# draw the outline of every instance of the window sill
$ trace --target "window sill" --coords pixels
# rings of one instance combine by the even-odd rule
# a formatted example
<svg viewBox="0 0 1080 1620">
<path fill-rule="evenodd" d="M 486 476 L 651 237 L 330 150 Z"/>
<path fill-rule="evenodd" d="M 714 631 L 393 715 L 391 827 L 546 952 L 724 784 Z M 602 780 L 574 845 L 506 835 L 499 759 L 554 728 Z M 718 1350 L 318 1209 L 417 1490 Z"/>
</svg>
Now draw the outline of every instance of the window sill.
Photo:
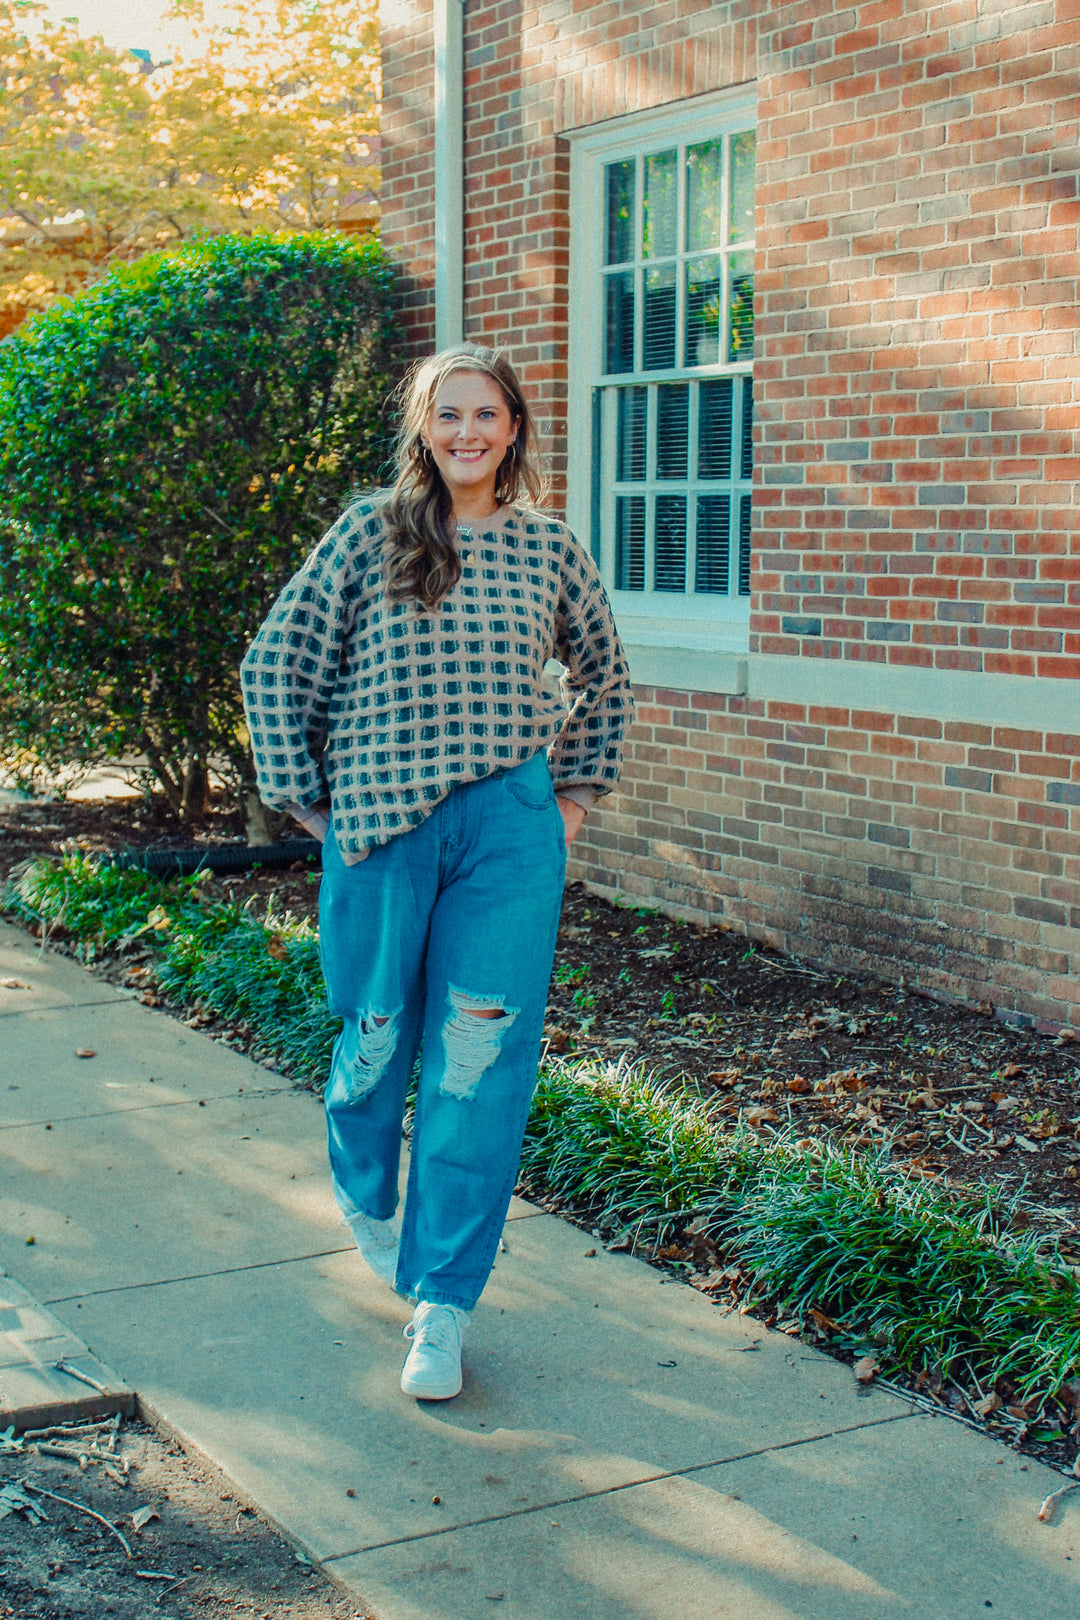
<svg viewBox="0 0 1080 1620">
<path fill-rule="evenodd" d="M 682 632 L 641 634 L 624 622 L 620 628 L 633 684 L 717 694 L 740 695 L 747 691 L 748 658 L 745 637 L 698 634 L 688 625 Z"/>
</svg>

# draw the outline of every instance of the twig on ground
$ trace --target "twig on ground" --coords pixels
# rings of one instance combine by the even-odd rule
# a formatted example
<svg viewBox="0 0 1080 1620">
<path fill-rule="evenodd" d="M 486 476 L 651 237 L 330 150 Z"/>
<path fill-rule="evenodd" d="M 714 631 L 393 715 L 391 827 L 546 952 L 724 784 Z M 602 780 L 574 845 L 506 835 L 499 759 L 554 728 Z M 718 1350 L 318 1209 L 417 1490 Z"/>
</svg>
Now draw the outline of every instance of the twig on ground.
<svg viewBox="0 0 1080 1620">
<path fill-rule="evenodd" d="M 768 967 L 780 971 L 798 974 L 825 982 L 829 980 L 831 976 L 792 962 L 776 963 L 766 957 L 755 954 L 754 960 L 758 965 Z"/>
<path fill-rule="evenodd" d="M 100 1450 L 92 1444 L 82 1445 L 74 1444 L 66 1446 L 53 1441 L 33 1441 L 30 1448 L 41 1454 L 55 1456 L 70 1460 L 80 1461 L 86 1459 L 103 1465 L 106 1470 L 123 1483 L 127 1482 L 112 1465 L 120 1460 L 115 1453 Z"/>
<path fill-rule="evenodd" d="M 875 1384 L 910 1402 L 928 1413 L 945 1417 L 969 1427 L 980 1433 L 986 1433 L 986 1424 L 965 1416 L 959 1412 L 879 1375 L 875 1376 Z"/>
<path fill-rule="evenodd" d="M 62 1372 L 91 1387 L 103 1395 L 108 1395 L 110 1390 L 89 1375 L 70 1365 L 62 1355 L 54 1364 L 56 1370 Z"/>
<path fill-rule="evenodd" d="M 188 1576 L 174 1580 L 172 1584 L 168 1586 L 163 1586 L 158 1593 L 154 1603 L 160 1605 L 162 1598 L 167 1594 L 192 1578 Z"/>
<path fill-rule="evenodd" d="M 110 1420 L 101 1419 L 82 1423 L 53 1425 L 45 1428 L 23 1430 L 21 1436 L 23 1440 L 40 1440 L 73 1438 L 78 1435 L 86 1433 L 96 1433 L 105 1428 L 111 1428 L 114 1433 L 118 1425 L 120 1413 Z"/>
<path fill-rule="evenodd" d="M 1080 1489 L 1080 1479 L 1060 1488 L 1046 1497 L 1040 1507 L 1038 1514 L 1039 1522 L 1048 1522 L 1052 1516 L 1055 1508 L 1060 1499 L 1073 1490 Z"/>
<path fill-rule="evenodd" d="M 120 1542 L 129 1560 L 133 1556 L 129 1543 L 115 1525 L 93 1510 L 80 1503 L 66 1497 L 50 1491 L 23 1478 L 20 1482 L 20 1487 L 61 1503 L 89 1516 L 104 1526 Z"/>
</svg>

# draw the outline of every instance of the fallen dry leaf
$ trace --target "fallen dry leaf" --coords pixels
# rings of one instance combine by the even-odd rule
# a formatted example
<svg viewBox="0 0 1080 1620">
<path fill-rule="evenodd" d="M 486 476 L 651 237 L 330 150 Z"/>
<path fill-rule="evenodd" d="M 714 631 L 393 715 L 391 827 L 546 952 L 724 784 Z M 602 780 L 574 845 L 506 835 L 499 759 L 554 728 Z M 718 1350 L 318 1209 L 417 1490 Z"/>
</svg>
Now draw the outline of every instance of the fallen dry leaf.
<svg viewBox="0 0 1080 1620">
<path fill-rule="evenodd" d="M 1001 1071 L 1002 1076 L 1007 1079 L 1014 1078 L 1024 1073 L 1023 1067 L 1015 1062 L 1009 1062 Z"/>
<path fill-rule="evenodd" d="M 1000 1396 L 996 1391 L 992 1391 L 986 1397 L 974 1403 L 973 1410 L 984 1419 L 999 1410 L 1003 1404 Z"/>
<path fill-rule="evenodd" d="M 865 1088 L 866 1082 L 855 1069 L 844 1069 L 831 1072 L 825 1078 L 825 1083 L 833 1086 L 837 1089 L 852 1091 Z"/>
<path fill-rule="evenodd" d="M 1039 1117 L 1029 1123 L 1030 1137 L 1037 1139 L 1046 1139 L 1061 1133 L 1064 1128 L 1064 1123 L 1060 1115 L 1053 1111 L 1045 1110 Z"/>
<path fill-rule="evenodd" d="M 284 960 L 287 956 L 287 950 L 282 937 L 279 933 L 274 933 L 267 942 L 267 953 L 275 960 Z"/>
<path fill-rule="evenodd" d="M 30 989 L 30 985 L 15 978 L 4 978 L 0 980 L 0 988 L 11 990 Z"/>
<path fill-rule="evenodd" d="M 76 1048 L 74 1054 L 77 1058 L 84 1059 L 89 1059 L 97 1056 L 96 1049 L 85 1047 Z"/>
<path fill-rule="evenodd" d="M 1072 1406 L 1076 1416 L 1080 1419 L 1080 1378 L 1073 1378 L 1062 1384 L 1058 1391 L 1059 1398 Z"/>
<path fill-rule="evenodd" d="M 145 1505 L 130 1515 L 134 1530 L 139 1531 L 152 1519 L 161 1517 L 152 1505 Z"/>
<path fill-rule="evenodd" d="M 762 1124 L 779 1122 L 779 1116 L 774 1108 L 763 1106 L 755 1106 L 746 1111 L 744 1117 L 747 1123 L 755 1128 Z"/>
<path fill-rule="evenodd" d="M 817 1029 L 822 1028 L 833 1030 L 838 1030 L 844 1027 L 847 1021 L 847 1017 L 841 1010 L 834 1008 L 827 1008 L 822 1012 L 812 1014 L 808 1020 L 809 1027 Z"/>
<path fill-rule="evenodd" d="M 861 1358 L 854 1363 L 853 1370 L 855 1377 L 860 1384 L 869 1385 L 873 1380 L 879 1370 L 879 1365 L 873 1355 L 868 1355 Z"/>
<path fill-rule="evenodd" d="M 805 1077 L 797 1073 L 794 1077 L 786 1082 L 786 1086 L 788 1090 L 796 1094 L 803 1094 L 811 1090 L 811 1082 Z"/>
<path fill-rule="evenodd" d="M 737 1067 L 728 1067 L 716 1071 L 710 1072 L 706 1077 L 709 1081 L 727 1086 L 733 1085 L 741 1078 L 742 1070 Z"/>
</svg>

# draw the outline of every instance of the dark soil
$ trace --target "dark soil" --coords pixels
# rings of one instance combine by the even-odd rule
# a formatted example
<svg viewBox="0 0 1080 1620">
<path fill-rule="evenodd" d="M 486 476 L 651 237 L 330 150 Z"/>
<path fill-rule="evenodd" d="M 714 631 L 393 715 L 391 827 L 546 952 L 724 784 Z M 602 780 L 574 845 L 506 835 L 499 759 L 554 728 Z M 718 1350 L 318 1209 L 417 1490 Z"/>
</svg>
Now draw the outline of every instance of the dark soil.
<svg viewBox="0 0 1080 1620">
<path fill-rule="evenodd" d="M 22 1511 L 0 1519 L 0 1616 L 26 1620 L 219 1620 L 245 1613 L 257 1620 L 366 1620 L 367 1611 L 326 1581 L 265 1523 L 233 1497 L 226 1481 L 139 1422 L 128 1422 L 121 1431 L 120 1449 L 132 1465 L 127 1486 L 118 1485 L 93 1463 L 83 1472 L 78 1463 L 44 1455 L 0 1453 L 0 1487 L 22 1481 L 88 1507 L 115 1526 L 128 1542 L 133 1556 L 129 1560 L 116 1536 L 90 1515 L 34 1491 L 25 1493 L 47 1514 L 47 1523 L 31 1523 Z M 131 1516 L 148 1505 L 157 1514 L 136 1531 Z"/>
</svg>

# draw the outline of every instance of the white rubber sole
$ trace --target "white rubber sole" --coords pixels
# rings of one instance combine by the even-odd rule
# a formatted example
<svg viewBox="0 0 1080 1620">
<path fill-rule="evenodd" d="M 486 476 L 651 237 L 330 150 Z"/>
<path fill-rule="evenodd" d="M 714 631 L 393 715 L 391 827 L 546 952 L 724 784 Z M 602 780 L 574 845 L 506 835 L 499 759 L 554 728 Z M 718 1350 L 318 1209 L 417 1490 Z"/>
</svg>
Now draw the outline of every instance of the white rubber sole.
<svg viewBox="0 0 1080 1620">
<path fill-rule="evenodd" d="M 403 1368 L 401 1379 L 401 1390 L 405 1395 L 422 1400 L 446 1400 L 454 1398 L 461 1392 L 463 1381 L 460 1375 L 454 1385 L 448 1381 L 441 1384 L 437 1384 L 408 1376 Z"/>
</svg>

